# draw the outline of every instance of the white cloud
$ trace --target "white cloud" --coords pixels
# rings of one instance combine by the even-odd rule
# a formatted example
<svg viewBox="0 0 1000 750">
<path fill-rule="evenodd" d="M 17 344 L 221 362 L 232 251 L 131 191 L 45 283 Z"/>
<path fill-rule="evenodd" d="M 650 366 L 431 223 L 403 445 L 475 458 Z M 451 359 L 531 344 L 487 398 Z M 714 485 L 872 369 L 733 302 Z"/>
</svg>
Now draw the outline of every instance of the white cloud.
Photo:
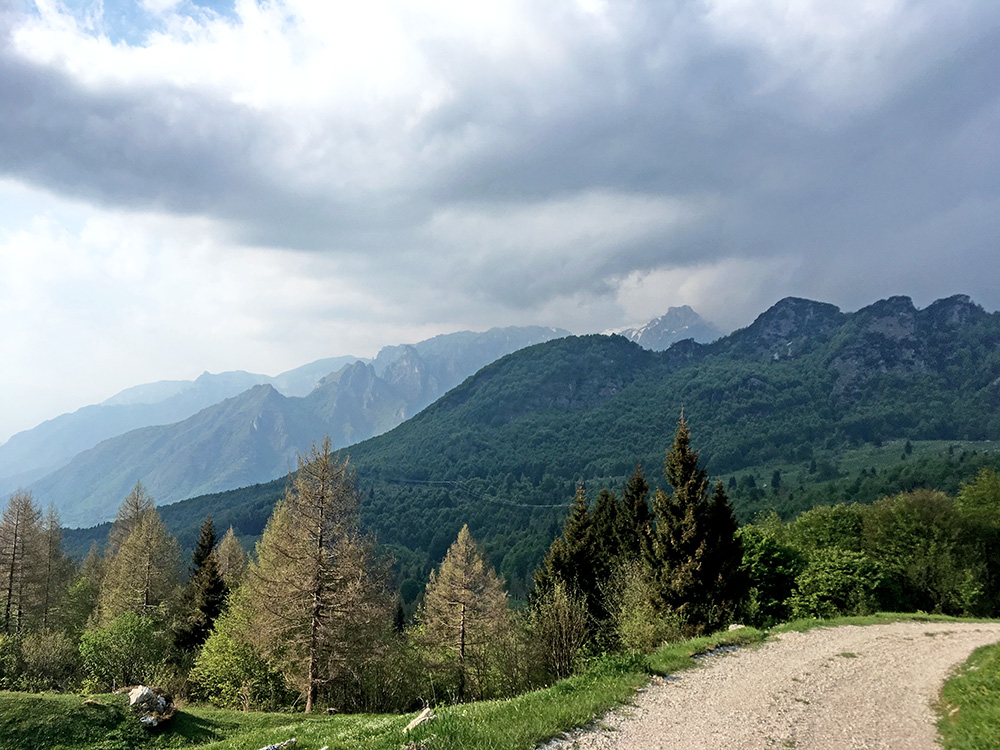
<svg viewBox="0 0 1000 750">
<path fill-rule="evenodd" d="M 747 325 L 758 314 L 785 295 L 783 291 L 798 271 L 800 260 L 792 255 L 750 259 L 726 258 L 711 263 L 660 268 L 649 272 L 632 272 L 618 285 L 616 299 L 630 323 L 641 323 L 663 314 L 669 306 L 689 305 L 705 318 L 727 330 Z"/>
<path fill-rule="evenodd" d="M 464 328 L 540 322 L 584 332 L 661 315 L 669 305 L 688 304 L 722 326 L 742 325 L 782 295 L 811 296 L 846 305 L 921 284 L 920 267 L 935 269 L 924 293 L 968 291 L 987 305 L 996 304 L 985 259 L 997 227 L 997 57 L 988 35 L 1000 36 L 1000 5 L 993 0 L 713 0 L 655 4 L 585 0 L 469 2 L 238 0 L 228 15 L 169 0 L 148 0 L 136 17 L 150 26 L 116 37 L 96 1 L 75 18 L 56 0 L 39 0 L 37 13 L 0 15 L 0 184 L 0 314 L 19 323 L 0 332 L 4 362 L 0 386 L 39 396 L 52 414 L 141 381 L 237 367 L 271 372 L 335 353 L 372 354 L 379 346 Z M 88 385 L 61 402 L 69 374 Z"/>
<path fill-rule="evenodd" d="M 370 291 L 359 287 L 334 257 L 230 245 L 217 225 L 204 219 L 181 219 L 157 214 L 97 211 L 30 192 L 15 184 L 0 182 L 0 196 L 16 202 L 25 213 L 20 221 L 0 229 L 0 319 L 17 323 L 0 327 L 0 350 L 5 364 L 0 376 L 5 392 L 19 394 L 0 419 L 0 439 L 49 417 L 107 397 L 128 385 L 160 379 L 196 377 L 203 370 L 247 369 L 271 374 L 321 357 L 342 354 L 373 355 L 379 347 L 423 332 L 418 323 L 401 323 Z"/>
</svg>

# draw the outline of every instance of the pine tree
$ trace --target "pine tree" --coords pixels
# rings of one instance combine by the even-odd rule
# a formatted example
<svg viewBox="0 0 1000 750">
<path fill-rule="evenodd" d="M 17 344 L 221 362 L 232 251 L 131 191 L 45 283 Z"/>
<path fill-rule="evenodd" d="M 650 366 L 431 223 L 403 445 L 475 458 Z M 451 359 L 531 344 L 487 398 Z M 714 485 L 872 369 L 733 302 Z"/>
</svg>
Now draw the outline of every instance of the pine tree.
<svg viewBox="0 0 1000 750">
<path fill-rule="evenodd" d="M 208 637 L 213 624 L 222 611 L 225 599 L 226 585 L 219 571 L 215 553 L 216 539 L 212 519 L 209 515 L 202 524 L 199 537 L 192 555 L 189 581 L 183 596 L 183 619 L 176 630 L 174 641 L 176 646 L 182 650 L 190 650 L 203 644 Z"/>
<path fill-rule="evenodd" d="M 487 561 L 483 552 L 470 533 L 467 526 L 463 526 L 437 571 L 431 571 L 419 617 L 426 638 L 431 645 L 451 652 L 457 660 L 458 686 L 458 699 L 463 701 L 470 689 L 471 661 L 482 661 L 490 641 L 507 625 L 507 601 L 502 582 Z"/>
<path fill-rule="evenodd" d="M 235 535 L 234 528 L 230 526 L 215 551 L 215 555 L 220 573 L 229 592 L 235 591 L 242 581 L 246 567 L 246 556 L 242 546 Z"/>
<path fill-rule="evenodd" d="M 41 535 L 41 514 L 29 492 L 17 491 L 11 497 L 0 522 L 0 589 L 3 631 L 9 633 L 20 633 L 25 624 L 25 615 L 31 606 L 38 570 L 39 539 Z"/>
<path fill-rule="evenodd" d="M 370 631 L 390 624 L 391 605 L 386 593 L 385 570 L 376 564 L 372 544 L 359 533 L 358 499 L 346 459 L 339 463 L 332 454 L 328 437 L 319 449 L 314 446 L 307 459 L 299 458 L 299 468 L 283 501 L 277 505 L 257 546 L 257 561 L 248 568 L 246 583 L 249 587 L 246 598 L 253 624 L 253 633 L 259 653 L 279 664 L 287 679 L 298 685 L 306 697 L 305 712 L 313 711 L 321 685 L 334 679 L 361 657 L 361 645 Z"/>
<path fill-rule="evenodd" d="M 742 551 L 735 533 L 737 526 L 723 486 L 718 483 L 713 494 L 709 497 L 707 472 L 700 467 L 698 453 L 691 448 L 689 427 L 681 414 L 673 444 L 666 456 L 665 475 L 673 491 L 669 494 L 658 490 L 654 496 L 653 507 L 655 522 L 648 559 L 655 583 L 656 606 L 661 612 L 675 615 L 690 629 L 696 632 L 715 629 L 723 624 L 731 617 L 744 593 L 745 586 L 739 573 Z"/>
</svg>

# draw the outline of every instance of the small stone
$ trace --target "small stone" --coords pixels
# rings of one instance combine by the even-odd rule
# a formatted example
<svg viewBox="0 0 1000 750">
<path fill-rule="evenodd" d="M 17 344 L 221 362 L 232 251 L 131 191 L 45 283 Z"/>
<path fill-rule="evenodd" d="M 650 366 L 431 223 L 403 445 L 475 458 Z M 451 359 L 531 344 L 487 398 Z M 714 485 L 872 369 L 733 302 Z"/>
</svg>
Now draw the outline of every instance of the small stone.
<svg viewBox="0 0 1000 750">
<path fill-rule="evenodd" d="M 426 708 L 408 724 L 405 730 L 407 732 L 428 721 L 432 720 L 437 717 L 430 708 Z"/>
</svg>

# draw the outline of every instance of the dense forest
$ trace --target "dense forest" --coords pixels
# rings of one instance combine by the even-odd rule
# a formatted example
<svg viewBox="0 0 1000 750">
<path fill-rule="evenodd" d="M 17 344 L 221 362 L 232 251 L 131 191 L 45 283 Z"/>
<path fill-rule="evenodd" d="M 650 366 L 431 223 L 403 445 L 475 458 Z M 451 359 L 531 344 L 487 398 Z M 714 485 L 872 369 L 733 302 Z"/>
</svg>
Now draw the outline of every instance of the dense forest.
<svg viewBox="0 0 1000 750">
<path fill-rule="evenodd" d="M 283 496 L 277 500 L 249 558 L 231 527 L 219 540 L 212 518 L 203 518 L 185 575 L 179 546 L 141 483 L 124 499 L 101 549 L 95 544 L 80 565 L 66 556 L 58 519 L 52 511 L 43 515 L 28 492 L 13 495 L 0 522 L 0 689 L 105 691 L 136 683 L 156 683 L 177 696 L 230 708 L 371 711 L 406 711 L 423 704 L 511 696 L 571 674 L 589 658 L 604 653 L 641 653 L 668 641 L 741 623 L 765 627 L 791 618 L 862 614 L 883 610 L 986 616 L 1000 615 L 1000 478 L 993 468 L 982 468 L 953 494 L 923 489 L 882 497 L 871 503 L 821 504 L 787 521 L 771 511 L 740 527 L 724 481 L 710 478 L 683 413 L 664 459 L 658 488 L 638 461 L 623 485 L 573 488 L 532 577 L 531 595 L 518 605 L 467 522 L 461 525 L 425 578 L 406 592 L 392 572 L 393 556 L 361 523 L 362 496 L 350 463 L 332 452 L 328 441 L 303 457 Z M 902 456 L 917 453 L 904 444 Z"/>
<path fill-rule="evenodd" d="M 591 492 L 624 485 L 635 466 L 658 467 L 681 408 L 698 428 L 702 462 L 723 480 L 741 522 L 773 509 L 785 521 L 819 503 L 872 502 L 878 497 L 921 488 L 955 492 L 981 468 L 995 466 L 996 448 L 988 439 L 1000 433 L 1000 318 L 959 295 L 917 311 L 907 298 L 890 298 L 848 315 L 827 304 L 794 299 L 780 301 L 748 327 L 707 346 L 683 341 L 662 352 L 648 352 L 620 336 L 568 337 L 529 347 L 489 365 L 393 431 L 345 450 L 357 474 L 362 525 L 390 549 L 409 610 L 423 581 L 465 524 L 483 545 L 516 598 L 523 599 L 531 586 L 532 573 L 557 533 L 579 481 Z M 273 504 L 285 494 L 286 478 L 270 483 L 192 499 L 160 509 L 166 525 L 189 550 L 207 513 L 251 542 L 261 535 Z M 78 559 L 108 532 L 107 527 L 67 532 L 67 546 Z"/>
</svg>

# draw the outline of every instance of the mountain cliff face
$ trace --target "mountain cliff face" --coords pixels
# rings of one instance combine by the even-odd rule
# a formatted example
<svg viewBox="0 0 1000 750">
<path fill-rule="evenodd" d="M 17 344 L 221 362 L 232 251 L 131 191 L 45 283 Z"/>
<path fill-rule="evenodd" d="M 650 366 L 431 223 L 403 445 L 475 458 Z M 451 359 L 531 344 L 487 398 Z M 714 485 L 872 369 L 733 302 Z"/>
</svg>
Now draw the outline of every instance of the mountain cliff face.
<svg viewBox="0 0 1000 750">
<path fill-rule="evenodd" d="M 146 426 L 113 436 L 78 454 L 62 466 L 24 483 L 41 499 L 55 504 L 67 525 L 95 523 L 110 517 L 136 480 L 141 480 L 159 504 L 168 503 L 201 493 L 220 491 L 274 479 L 294 468 L 297 455 L 328 434 L 337 448 L 358 442 L 391 429 L 443 394 L 445 390 L 474 372 L 462 368 L 483 366 L 508 348 L 549 339 L 561 332 L 553 329 L 496 329 L 482 333 L 453 334 L 412 345 L 388 348 L 380 356 L 381 375 L 374 364 L 356 360 L 325 376 L 304 397 L 285 396 L 268 382 L 212 405 L 176 423 Z M 136 401 L 169 393 L 173 383 L 152 388 L 141 387 L 124 393 L 116 404 L 103 408 L 132 410 L 136 414 Z M 275 378 L 294 390 L 335 360 L 323 360 Z M 237 380 L 205 374 L 198 381 L 217 387 Z M 190 389 L 182 388 L 156 407 L 186 395 Z M 264 377 L 241 373 L 249 379 Z"/>
</svg>

